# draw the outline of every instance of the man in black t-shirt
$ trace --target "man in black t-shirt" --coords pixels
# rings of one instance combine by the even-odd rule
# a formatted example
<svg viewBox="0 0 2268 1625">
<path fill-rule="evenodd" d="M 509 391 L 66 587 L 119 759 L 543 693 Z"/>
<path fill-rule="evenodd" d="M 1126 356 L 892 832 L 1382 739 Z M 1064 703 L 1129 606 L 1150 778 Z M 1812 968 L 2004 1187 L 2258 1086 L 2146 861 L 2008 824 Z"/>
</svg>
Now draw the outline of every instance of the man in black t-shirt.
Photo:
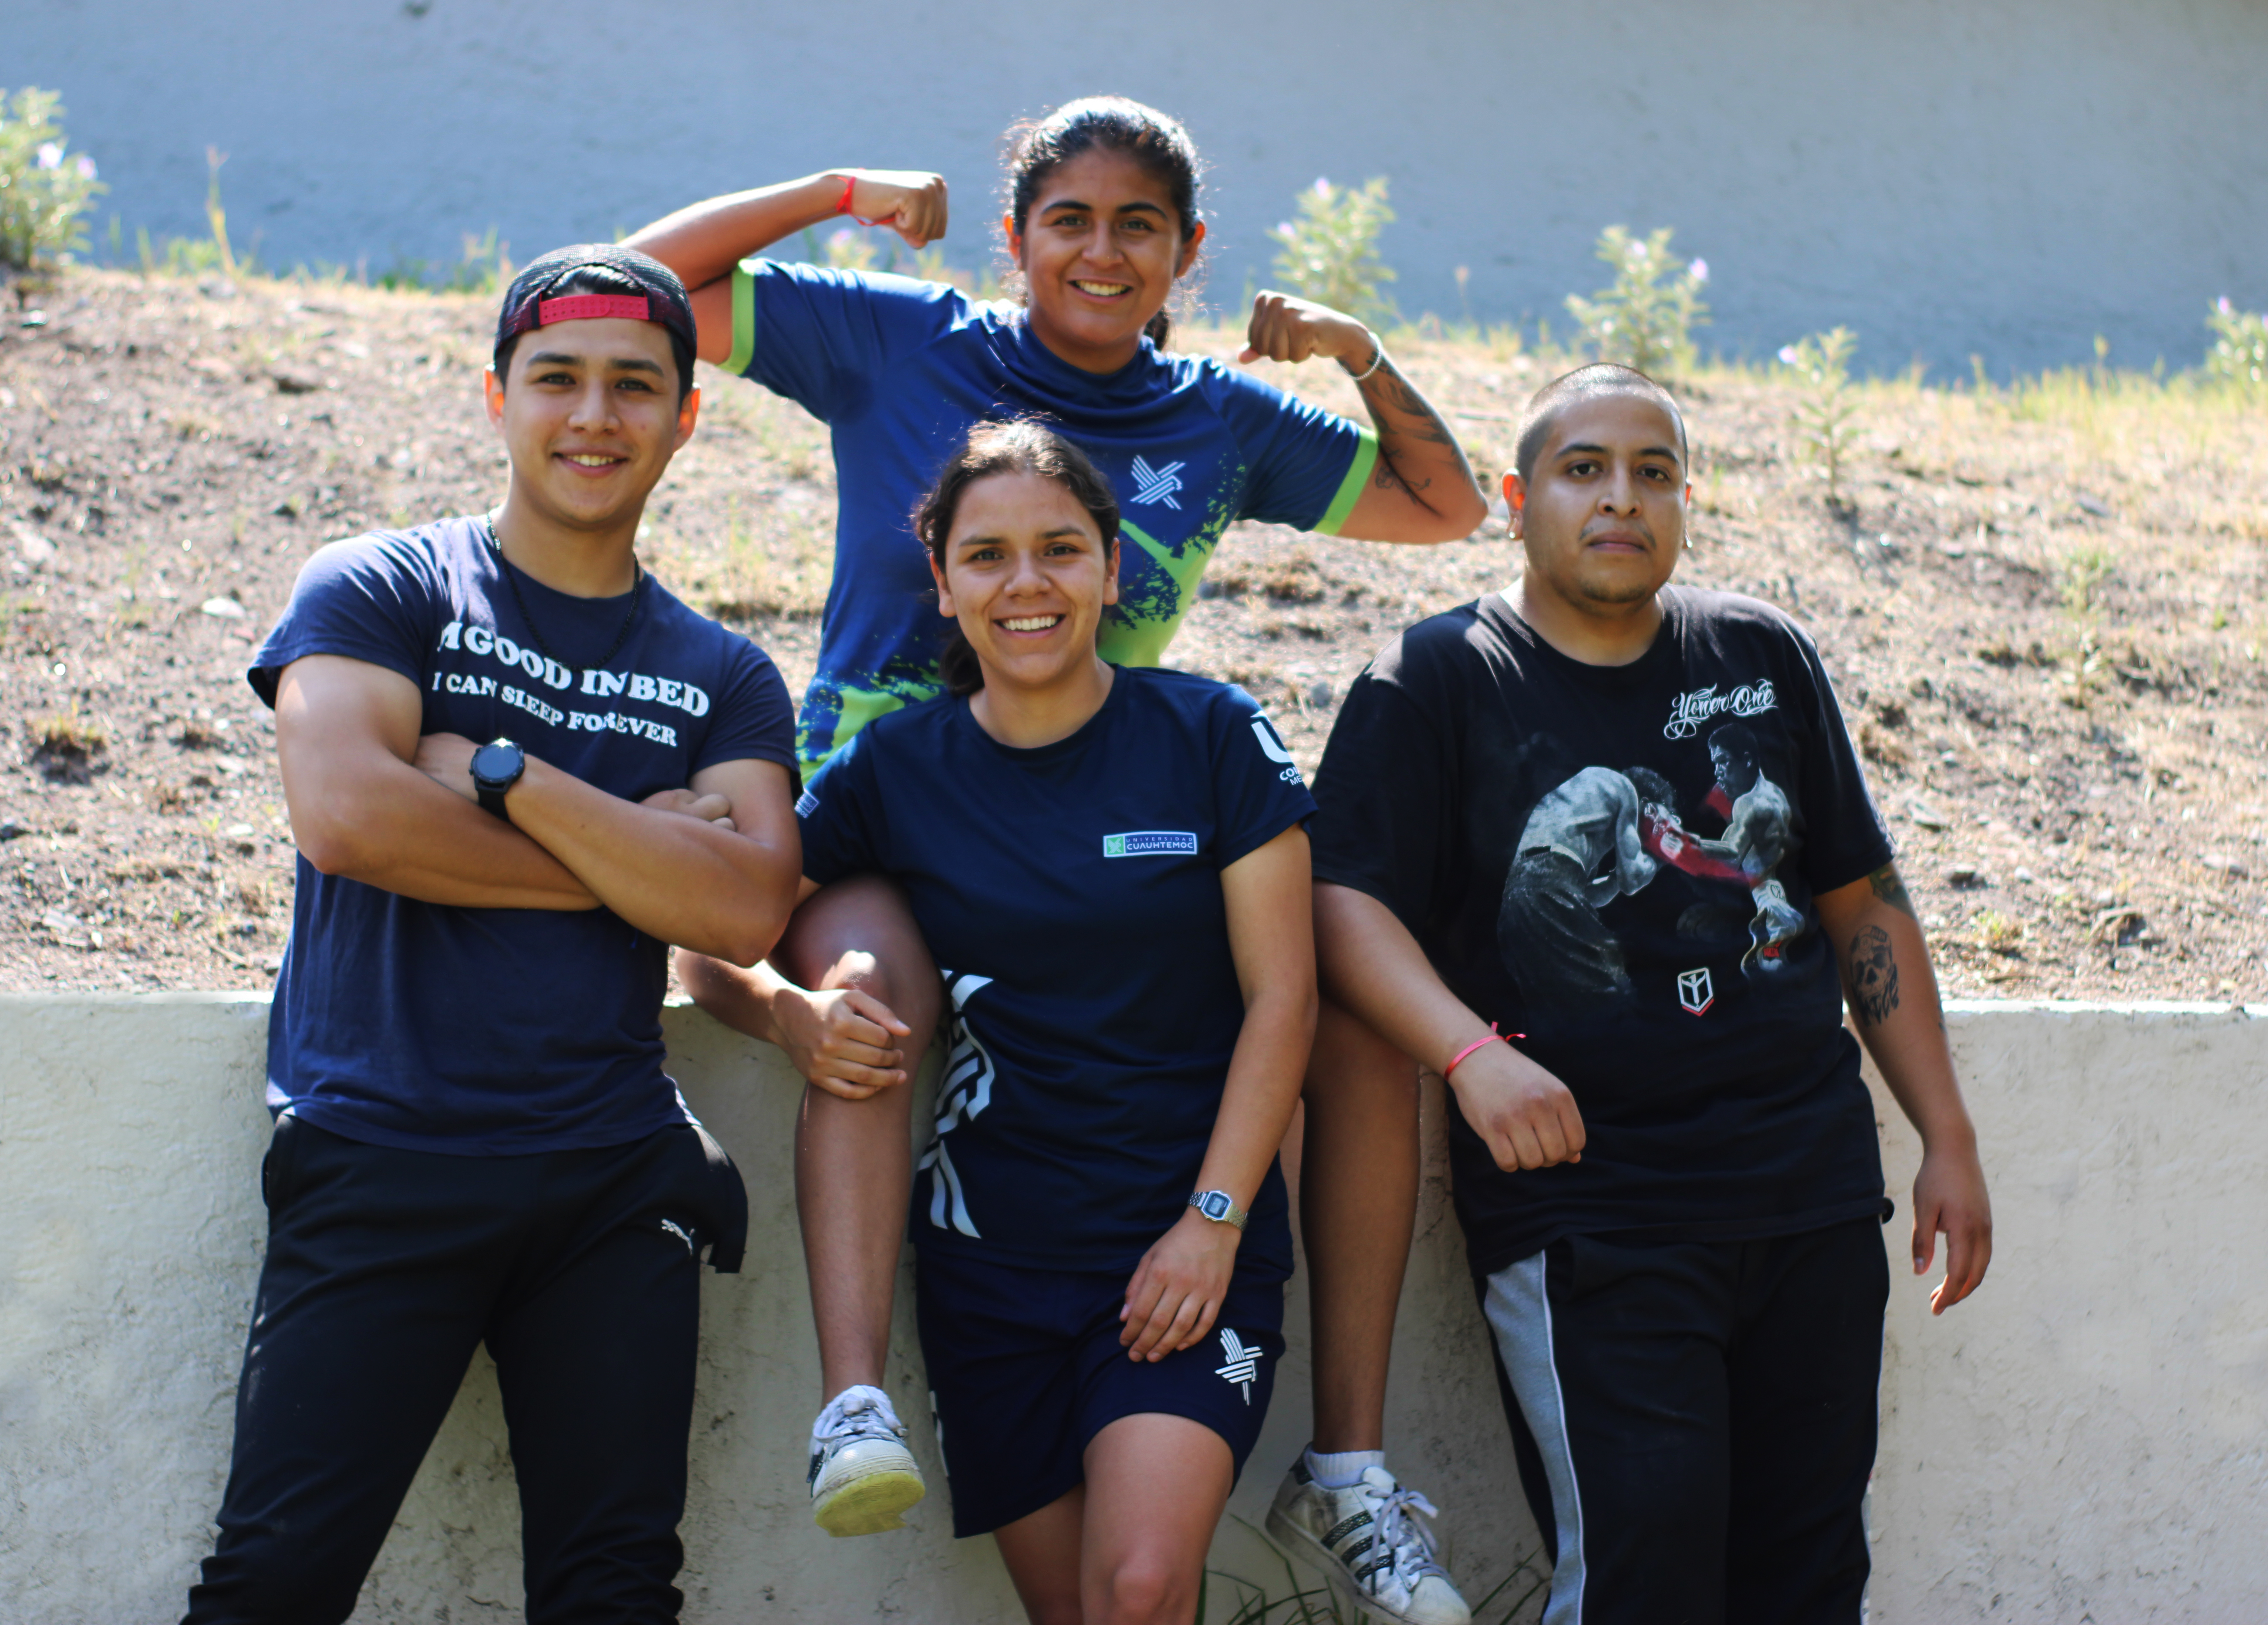
<svg viewBox="0 0 2268 1625">
<path fill-rule="evenodd" d="M 1605 365 L 1572 372 L 1536 395 L 1505 489 L 1528 567 L 1514 587 L 1410 628 L 1352 685 L 1322 764 L 1314 834 L 1319 953 L 1326 993 L 1381 1041 L 1449 1080 L 1455 1200 L 1494 1344 L 1524 1487 L 1556 1562 L 1547 1621 L 1857 1621 L 1868 1566 L 1860 1503 L 1873 1461 L 1886 1267 L 1878 1229 L 1889 1214 L 1872 1111 L 1843 1004 L 1926 1146 L 1913 1194 L 1915 1273 L 1948 1237 L 1940 1312 L 1974 1289 L 1990 1259 L 1990 1202 L 1948 1048 L 1927 952 L 1815 648 L 1790 619 L 1756 600 L 1670 586 L 1690 501 L 1684 424 L 1673 399 L 1640 373 Z"/>
</svg>

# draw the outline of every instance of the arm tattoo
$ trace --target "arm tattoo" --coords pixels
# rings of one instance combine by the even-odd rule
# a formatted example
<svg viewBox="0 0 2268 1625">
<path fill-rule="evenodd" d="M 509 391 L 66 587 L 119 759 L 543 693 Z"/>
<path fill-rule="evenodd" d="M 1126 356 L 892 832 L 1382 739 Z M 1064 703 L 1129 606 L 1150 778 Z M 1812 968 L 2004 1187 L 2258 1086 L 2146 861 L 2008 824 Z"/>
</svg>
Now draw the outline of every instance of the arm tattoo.
<svg viewBox="0 0 2268 1625">
<path fill-rule="evenodd" d="M 1373 419 L 1379 451 L 1374 483 L 1381 489 L 1401 488 L 1420 504 L 1433 479 L 1421 469 L 1441 464 L 1445 454 L 1469 485 L 1473 479 L 1464 452 L 1437 411 L 1400 373 L 1391 357 L 1385 357 L 1376 370 L 1357 387 Z"/>
<path fill-rule="evenodd" d="M 1390 357 L 1384 358 L 1378 370 L 1357 387 L 1372 413 L 1382 439 L 1390 433 L 1454 447 L 1458 444 L 1442 419 L 1418 389 L 1403 376 Z M 1406 419 L 1406 423 L 1388 423 L 1388 417 Z"/>
<path fill-rule="evenodd" d="M 1852 1008 L 1863 1026 L 1880 1026 L 1899 1006 L 1899 979 L 1890 934 L 1880 926 L 1866 923 L 1854 931 L 1848 950 L 1847 985 Z"/>
<path fill-rule="evenodd" d="M 1896 908 L 1918 921 L 1917 913 L 1907 891 L 1896 872 L 1895 863 L 1885 866 L 1867 876 L 1874 897 Z"/>
</svg>

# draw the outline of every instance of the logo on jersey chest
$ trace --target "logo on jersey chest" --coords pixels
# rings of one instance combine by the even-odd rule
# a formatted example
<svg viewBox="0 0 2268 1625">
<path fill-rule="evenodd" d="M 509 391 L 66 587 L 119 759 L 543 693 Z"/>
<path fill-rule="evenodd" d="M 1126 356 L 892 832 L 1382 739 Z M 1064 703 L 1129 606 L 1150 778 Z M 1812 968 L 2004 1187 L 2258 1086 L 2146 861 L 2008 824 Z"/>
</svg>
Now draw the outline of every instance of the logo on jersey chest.
<svg viewBox="0 0 2268 1625">
<path fill-rule="evenodd" d="M 1710 718 L 1727 713 L 1741 718 L 1750 718 L 1776 708 L 1777 694 L 1771 679 L 1761 679 L 1725 691 L 1713 684 L 1675 697 L 1663 732 L 1665 737 L 1675 740 L 1692 738 Z"/>
<path fill-rule="evenodd" d="M 1144 831 L 1105 835 L 1102 838 L 1102 852 L 1105 859 L 1164 854 L 1195 855 L 1200 851 L 1198 838 L 1195 832 L 1167 831 Z"/>
<path fill-rule="evenodd" d="M 1714 996 L 1711 971 L 1705 967 L 1679 972 L 1677 979 L 1678 999 L 1683 1008 L 1697 1016 L 1705 1015 L 1713 1003 Z"/>
<path fill-rule="evenodd" d="M 1180 507 L 1174 495 L 1184 488 L 1179 472 L 1187 466 L 1185 461 L 1176 461 L 1154 469 L 1144 456 L 1137 455 L 1132 461 L 1131 470 L 1138 489 L 1130 501 L 1136 505 L 1152 505 L 1160 503 L 1178 513 Z"/>
</svg>

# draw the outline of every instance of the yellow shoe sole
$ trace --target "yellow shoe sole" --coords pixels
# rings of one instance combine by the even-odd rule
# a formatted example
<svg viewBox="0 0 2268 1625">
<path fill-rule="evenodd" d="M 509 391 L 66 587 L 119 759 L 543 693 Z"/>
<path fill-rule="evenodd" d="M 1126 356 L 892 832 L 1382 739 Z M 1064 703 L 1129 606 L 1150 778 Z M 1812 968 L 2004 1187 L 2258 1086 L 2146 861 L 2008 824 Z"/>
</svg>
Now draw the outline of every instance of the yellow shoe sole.
<svg viewBox="0 0 2268 1625">
<path fill-rule="evenodd" d="M 903 1527 L 902 1514 L 923 1499 L 926 1488 L 919 1477 L 908 1472 L 885 1470 L 858 1478 L 833 1491 L 814 1507 L 814 1523 L 831 1536 L 844 1537 L 885 1533 Z"/>
</svg>

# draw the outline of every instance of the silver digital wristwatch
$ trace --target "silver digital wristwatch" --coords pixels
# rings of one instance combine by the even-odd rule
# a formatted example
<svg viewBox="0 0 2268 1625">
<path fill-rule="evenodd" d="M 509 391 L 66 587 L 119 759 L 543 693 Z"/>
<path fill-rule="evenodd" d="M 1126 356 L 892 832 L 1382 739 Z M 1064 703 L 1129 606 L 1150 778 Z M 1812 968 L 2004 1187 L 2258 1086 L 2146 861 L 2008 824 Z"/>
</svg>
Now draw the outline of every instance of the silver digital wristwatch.
<svg viewBox="0 0 2268 1625">
<path fill-rule="evenodd" d="M 1193 1193 L 1187 1203 L 1209 1220 L 1230 1224 L 1241 1232 L 1246 1227 L 1249 1215 L 1248 1211 L 1237 1206 L 1229 1193 L 1217 1189 Z"/>
</svg>

